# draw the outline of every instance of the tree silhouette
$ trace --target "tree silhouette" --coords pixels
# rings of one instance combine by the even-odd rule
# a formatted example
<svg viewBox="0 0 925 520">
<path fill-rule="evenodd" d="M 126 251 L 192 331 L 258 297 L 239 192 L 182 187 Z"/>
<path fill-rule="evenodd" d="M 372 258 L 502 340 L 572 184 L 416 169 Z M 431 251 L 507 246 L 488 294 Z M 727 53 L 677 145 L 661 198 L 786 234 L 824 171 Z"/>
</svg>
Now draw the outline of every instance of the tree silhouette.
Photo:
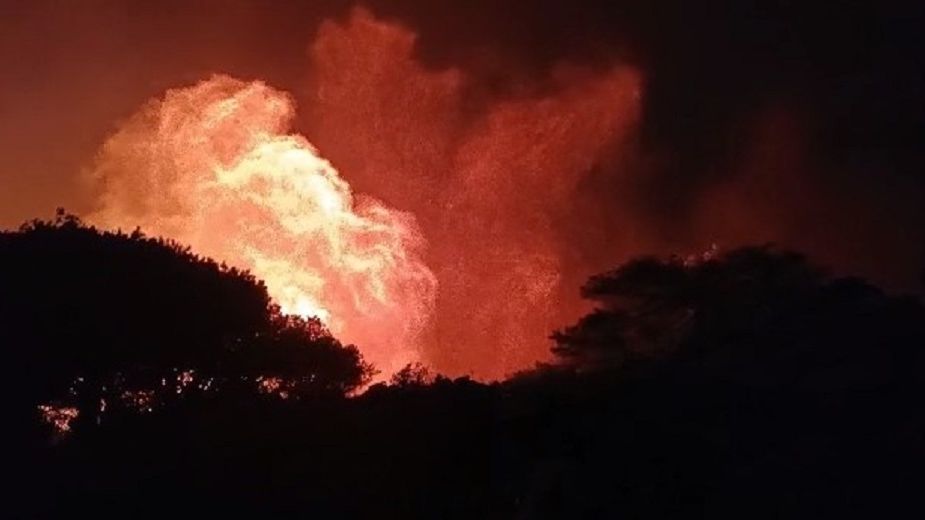
<svg viewBox="0 0 925 520">
<path fill-rule="evenodd" d="M 720 255 L 713 251 L 700 258 L 638 258 L 608 273 L 592 277 L 582 290 L 583 296 L 596 302 L 597 308 L 574 325 L 553 334 L 554 352 L 563 364 L 580 370 L 621 367 L 670 360 L 745 381 L 814 385 L 892 380 L 899 372 L 916 379 L 910 368 L 922 362 L 921 346 L 925 345 L 925 313 L 921 304 L 911 297 L 893 297 L 858 279 L 832 278 L 797 254 L 765 246 L 736 249 Z"/>
<path fill-rule="evenodd" d="M 189 249 L 169 240 L 148 238 L 141 233 L 102 232 L 59 210 L 56 220 L 26 222 L 18 231 L 0 233 L 0 342 L 5 348 L 4 379 L 16 392 L 18 404 L 27 408 L 50 402 L 71 403 L 81 410 L 110 408 L 121 403 L 143 408 L 167 396 L 221 388 L 248 387 L 289 396 L 345 394 L 366 383 L 372 372 L 355 347 L 340 345 L 317 320 L 283 316 L 269 298 L 264 285 L 248 273 L 193 254 Z"/>
<path fill-rule="evenodd" d="M 50 439 L 39 431 L 15 444 L 6 516 L 32 518 L 188 515 L 443 518 L 801 517 L 806 516 L 901 516 L 922 510 L 917 476 L 925 460 L 920 412 L 924 310 L 914 299 L 889 296 L 859 280 L 830 278 L 797 255 L 764 246 L 690 259 L 639 259 L 590 280 L 583 291 L 599 308 L 556 336 L 560 365 L 490 384 L 432 374 L 421 364 L 410 364 L 392 378 L 348 399 L 314 398 L 348 393 L 370 374 L 354 348 L 340 346 L 318 321 L 280 315 L 256 280 L 162 242 L 135 235 L 99 233 L 64 215 L 54 223 L 31 223 L 18 232 L 0 234 L 3 344 L 12 363 L 4 365 L 3 379 L 30 391 L 6 391 L 35 414 L 35 405 L 59 399 L 59 405 L 94 410 L 101 396 L 111 404 L 123 393 L 137 406 L 110 409 L 99 425 Z M 49 420 L 67 423 L 73 409 L 47 409 Z M 136 339 L 139 351 L 117 348 Z M 238 300 L 211 301 L 231 293 Z"/>
<path fill-rule="evenodd" d="M 428 368 L 424 364 L 419 363 L 408 364 L 392 376 L 389 381 L 391 385 L 399 387 L 405 387 L 424 386 L 434 381 L 435 376 L 431 374 Z"/>
</svg>

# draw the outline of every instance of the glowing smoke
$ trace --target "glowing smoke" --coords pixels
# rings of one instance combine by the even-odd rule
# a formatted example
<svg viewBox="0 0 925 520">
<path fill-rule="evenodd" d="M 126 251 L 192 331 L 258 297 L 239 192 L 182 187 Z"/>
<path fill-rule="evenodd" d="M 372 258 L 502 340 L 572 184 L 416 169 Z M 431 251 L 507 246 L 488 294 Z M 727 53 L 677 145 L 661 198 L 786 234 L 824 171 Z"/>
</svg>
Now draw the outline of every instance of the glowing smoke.
<svg viewBox="0 0 925 520">
<path fill-rule="evenodd" d="M 92 223 L 106 227 L 140 226 L 148 233 L 169 237 L 191 246 L 198 253 L 248 269 L 265 281 L 269 292 L 285 312 L 320 316 L 340 339 L 360 345 L 365 357 L 387 374 L 420 357 L 419 339 L 432 311 L 436 289 L 435 278 L 421 260 L 423 241 L 412 216 L 392 209 L 371 198 L 353 197 L 350 186 L 304 137 L 288 133 L 295 106 L 288 96 L 259 82 L 250 83 L 218 75 L 191 87 L 171 90 L 162 98 L 150 101 L 104 144 L 91 175 L 102 191 L 97 212 L 88 217 Z"/>
<path fill-rule="evenodd" d="M 416 58 L 416 33 L 402 25 L 380 19 L 364 9 L 355 9 L 345 22 L 323 22 L 309 49 L 309 74 L 304 123 L 317 143 L 339 164 L 355 186 L 417 216 L 430 242 L 428 262 L 440 282 L 433 335 L 427 342 L 426 361 L 443 373 L 471 373 L 484 378 L 502 377 L 548 356 L 548 333 L 566 321 L 573 301 L 578 306 L 577 288 L 597 267 L 569 265 L 565 258 L 575 255 L 576 240 L 572 230 L 601 225 L 586 219 L 585 199 L 577 192 L 589 173 L 623 145 L 638 123 L 643 82 L 637 70 L 620 65 L 594 70 L 562 64 L 541 85 L 526 81 L 521 92 L 503 97 L 483 91 L 480 79 L 461 69 L 429 69 Z M 610 248 L 610 238 L 593 248 L 602 252 Z"/>
</svg>

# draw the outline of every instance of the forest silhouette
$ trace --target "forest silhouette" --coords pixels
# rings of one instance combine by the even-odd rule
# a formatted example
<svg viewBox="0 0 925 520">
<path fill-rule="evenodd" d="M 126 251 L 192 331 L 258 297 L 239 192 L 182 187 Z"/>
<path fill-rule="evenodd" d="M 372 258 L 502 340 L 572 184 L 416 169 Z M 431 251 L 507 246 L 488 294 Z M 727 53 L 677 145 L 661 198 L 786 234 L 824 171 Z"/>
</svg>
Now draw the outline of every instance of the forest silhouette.
<svg viewBox="0 0 925 520">
<path fill-rule="evenodd" d="M 590 279 L 581 290 L 595 309 L 572 325 L 550 333 L 554 360 L 491 384 L 433 374 L 423 365 L 410 365 L 386 382 L 369 385 L 376 368 L 365 362 L 357 346 L 340 344 L 318 321 L 283 315 L 253 275 L 199 256 L 182 245 L 142 234 L 100 231 L 61 210 L 53 221 L 36 220 L 0 234 L 0 324 L 10 456 L 9 517 L 234 517 L 535 518 L 885 516 L 923 512 L 917 496 L 925 454 L 925 421 L 920 410 L 925 380 L 925 308 L 917 297 L 889 295 L 861 279 L 832 277 L 799 254 L 768 245 L 671 258 L 640 257 Z"/>
</svg>

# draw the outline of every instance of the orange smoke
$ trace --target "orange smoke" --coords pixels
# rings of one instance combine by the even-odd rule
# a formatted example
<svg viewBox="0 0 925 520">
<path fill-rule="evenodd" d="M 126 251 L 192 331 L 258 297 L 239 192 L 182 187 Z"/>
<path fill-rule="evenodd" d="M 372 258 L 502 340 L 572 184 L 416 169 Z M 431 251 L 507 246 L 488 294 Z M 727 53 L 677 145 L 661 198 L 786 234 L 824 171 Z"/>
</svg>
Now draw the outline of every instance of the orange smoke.
<svg viewBox="0 0 925 520">
<path fill-rule="evenodd" d="M 248 269 L 265 281 L 270 294 L 286 313 L 319 316 L 341 340 L 358 344 L 366 357 L 386 375 L 419 358 L 420 337 L 433 310 L 436 280 L 421 258 L 424 242 L 411 215 L 396 211 L 373 199 L 354 196 L 349 185 L 303 136 L 288 133 L 295 105 L 287 95 L 258 82 L 248 83 L 220 75 L 190 87 L 171 90 L 162 98 L 150 101 L 104 144 L 90 175 L 100 188 L 99 209 L 88 220 L 104 227 L 140 226 L 148 233 L 165 236 L 190 245 L 195 252 Z"/>
<path fill-rule="evenodd" d="M 314 139 L 335 161 L 357 187 L 418 216 L 430 244 L 427 260 L 440 282 L 434 327 L 426 345 L 426 361 L 439 371 L 495 379 L 547 357 L 549 332 L 571 319 L 567 316 L 578 303 L 577 287 L 594 268 L 566 262 L 578 246 L 569 229 L 601 225 L 581 220 L 583 202 L 578 192 L 583 180 L 624 143 L 638 121 L 642 87 L 639 72 L 623 65 L 597 71 L 561 65 L 539 84 L 526 80 L 522 92 L 501 97 L 485 92 L 479 79 L 460 69 L 428 70 L 415 56 L 416 33 L 396 23 L 383 21 L 364 9 L 355 9 L 346 23 L 324 22 L 309 49 L 309 79 L 304 124 Z"/>
</svg>

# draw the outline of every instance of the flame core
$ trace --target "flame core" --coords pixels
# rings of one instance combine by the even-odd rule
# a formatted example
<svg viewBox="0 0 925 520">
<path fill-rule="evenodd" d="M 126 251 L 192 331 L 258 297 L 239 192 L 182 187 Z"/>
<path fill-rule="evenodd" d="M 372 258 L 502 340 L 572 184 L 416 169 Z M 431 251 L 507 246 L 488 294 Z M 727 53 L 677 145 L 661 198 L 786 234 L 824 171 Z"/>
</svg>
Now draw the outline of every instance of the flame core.
<svg viewBox="0 0 925 520">
<path fill-rule="evenodd" d="M 437 281 L 421 258 L 425 243 L 412 215 L 391 209 L 373 198 L 354 196 L 349 185 L 305 137 L 288 132 L 296 109 L 291 97 L 260 82 L 246 82 L 225 76 L 215 76 L 192 87 L 169 90 L 163 98 L 151 100 L 104 144 L 89 177 L 101 190 L 99 209 L 88 220 L 103 227 L 139 226 L 149 233 L 169 237 L 192 247 L 196 252 L 249 270 L 265 282 L 269 293 L 285 313 L 320 317 L 341 340 L 358 344 L 367 359 L 386 375 L 420 358 L 419 339 L 433 310 Z"/>
</svg>

